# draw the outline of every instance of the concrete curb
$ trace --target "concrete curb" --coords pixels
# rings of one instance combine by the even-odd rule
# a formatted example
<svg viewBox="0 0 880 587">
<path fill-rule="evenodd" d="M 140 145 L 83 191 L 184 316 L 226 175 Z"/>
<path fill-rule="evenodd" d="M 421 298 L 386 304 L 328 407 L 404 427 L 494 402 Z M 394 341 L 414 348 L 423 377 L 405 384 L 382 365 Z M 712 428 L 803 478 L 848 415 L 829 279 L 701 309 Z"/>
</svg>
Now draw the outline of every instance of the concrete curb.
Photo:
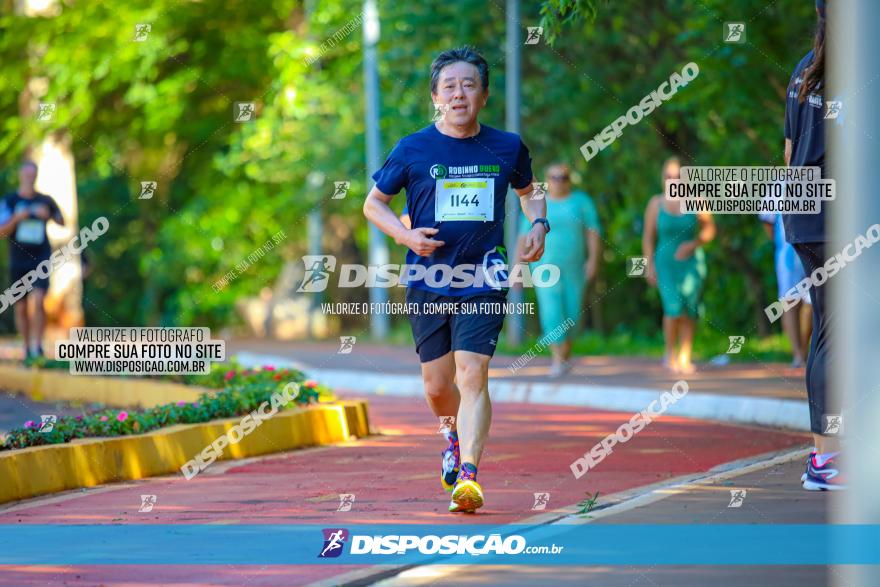
<svg viewBox="0 0 880 587">
<path fill-rule="evenodd" d="M 74 375 L 62 370 L 27 368 L 9 365 L 0 365 L 0 388 L 24 394 L 36 401 L 70 401 L 99 402 L 111 407 L 150 407 L 180 401 L 195 402 L 202 393 L 217 391 L 201 387 L 148 379 Z"/>
<path fill-rule="evenodd" d="M 106 483 L 177 473 L 184 464 L 242 420 L 242 416 L 203 423 L 177 425 L 140 435 L 78 440 L 66 444 L 50 445 L 0 452 L 0 503 L 24 499 L 40 495 Z M 369 421 L 366 401 L 345 401 L 337 403 L 285 410 L 265 421 L 237 444 L 227 446 L 219 460 L 239 459 L 310 446 L 331 444 L 369 435 Z"/>
<path fill-rule="evenodd" d="M 800 431 L 809 431 L 809 409 L 806 401 L 788 399 L 705 393 L 699 393 L 698 384 L 692 384 L 687 395 L 669 408 L 665 413 L 670 415 L 723 422 L 783 428 Z M 657 389 L 540 382 L 517 382 L 494 379 L 490 383 L 490 393 L 494 401 L 576 406 L 635 413 L 644 409 L 666 389 Z M 421 396 L 423 386 L 421 376 L 397 375 L 357 371 L 310 369 L 308 375 L 335 389 L 346 389 L 364 393 L 406 397 Z"/>
</svg>

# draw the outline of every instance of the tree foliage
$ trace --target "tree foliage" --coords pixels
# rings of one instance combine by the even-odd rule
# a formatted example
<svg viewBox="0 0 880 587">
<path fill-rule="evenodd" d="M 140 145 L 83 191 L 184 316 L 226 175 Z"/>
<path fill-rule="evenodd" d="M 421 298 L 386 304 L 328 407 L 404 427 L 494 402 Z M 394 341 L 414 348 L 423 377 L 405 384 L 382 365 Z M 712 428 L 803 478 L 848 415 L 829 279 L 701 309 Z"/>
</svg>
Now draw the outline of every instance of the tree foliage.
<svg viewBox="0 0 880 587">
<path fill-rule="evenodd" d="M 358 2 L 232 1 L 222 3 L 142 0 L 126 3 L 63 2 L 55 17 L 26 17 L 5 9 L 0 17 L 0 161 L 10 170 L 27 147 L 51 131 L 69 135 L 76 162 L 82 224 L 107 214 L 112 228 L 89 252 L 95 269 L 86 289 L 87 320 L 93 324 L 165 323 L 222 325 L 235 321 L 234 301 L 271 286 L 284 265 L 307 253 L 306 220 L 309 210 L 320 209 L 326 229 L 323 247 L 347 262 L 366 259 L 367 227 L 359 208 L 368 185 L 365 161 L 361 6 Z M 656 292 L 624 276 L 625 257 L 639 254 L 643 211 L 649 197 L 660 190 L 660 164 L 671 154 L 692 165 L 781 164 L 784 93 L 791 69 L 809 48 L 813 19 L 810 4 L 796 0 L 624 2 L 549 0 L 541 4 L 523 4 L 520 27 L 544 25 L 547 36 L 538 44 L 522 46 L 522 135 L 532 151 L 537 176 L 551 160 L 569 161 L 577 172 L 581 187 L 593 195 L 606 231 L 603 270 L 592 297 L 594 326 L 639 332 L 655 332 L 660 308 Z M 441 49 L 464 44 L 476 46 L 492 65 L 491 96 L 483 122 L 504 127 L 505 4 L 502 0 L 454 2 L 379 2 L 381 35 L 379 43 L 382 147 L 388 153 L 398 138 L 429 124 L 432 112 L 428 83 L 430 62 Z M 717 241 L 710 246 L 706 322 L 718 332 L 751 333 L 761 322 L 761 310 L 775 292 L 770 245 L 754 216 L 721 216 Z M 578 148 L 691 60 L 701 68 L 699 77 L 587 164 Z M 281 228 L 289 239 L 218 292 L 211 286 Z M 22 110 L 22 97 L 58 104 L 54 123 L 38 123 Z M 726 45 L 721 38 L 726 20 L 747 23 L 747 43 Z M 252 123 L 234 122 L 234 102 L 256 102 L 257 117 Z M 137 200 L 140 181 L 158 180 L 158 194 L 151 200 Z M 348 197 L 332 201 L 333 181 L 350 181 Z M 136 24 L 152 25 L 147 41 L 134 41 Z M 2 187 L 13 188 L 14 173 L 5 173 Z"/>
</svg>

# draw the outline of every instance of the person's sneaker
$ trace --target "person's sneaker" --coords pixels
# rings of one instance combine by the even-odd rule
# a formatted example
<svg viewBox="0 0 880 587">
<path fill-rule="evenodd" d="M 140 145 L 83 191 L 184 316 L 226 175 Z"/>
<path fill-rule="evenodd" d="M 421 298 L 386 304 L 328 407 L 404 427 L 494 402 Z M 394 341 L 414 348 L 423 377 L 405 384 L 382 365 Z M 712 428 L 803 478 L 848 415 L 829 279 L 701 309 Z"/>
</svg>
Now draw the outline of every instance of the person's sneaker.
<svg viewBox="0 0 880 587">
<path fill-rule="evenodd" d="M 481 487 L 476 480 L 476 469 L 471 463 L 465 463 L 462 467 L 452 493 L 452 499 L 449 508 L 449 512 L 467 512 L 472 513 L 483 505 L 484 501 L 483 492 Z"/>
<path fill-rule="evenodd" d="M 802 475 L 801 480 L 802 484 L 807 478 L 807 472 L 809 469 L 810 463 L 814 455 L 817 454 L 815 446 L 811 451 L 806 460 L 805 465 L 805 471 Z"/>
<path fill-rule="evenodd" d="M 455 483 L 461 470 L 459 442 L 457 436 L 448 436 L 450 444 L 442 453 L 441 473 L 440 478 L 443 489 L 447 492 L 453 491 Z"/>
<path fill-rule="evenodd" d="M 570 372 L 572 367 L 570 361 L 563 361 L 559 363 L 554 363 L 551 367 L 548 374 L 550 378 L 558 378 L 564 376 Z"/>
<path fill-rule="evenodd" d="M 465 480 L 456 483 L 453 491 L 452 498 L 449 508 L 449 512 L 455 513 L 457 512 L 474 513 L 476 509 L 482 507 L 484 500 L 481 486 L 475 480 Z"/>
<path fill-rule="evenodd" d="M 845 482 L 835 462 L 835 458 L 828 459 L 821 467 L 817 465 L 816 455 L 813 455 L 809 461 L 805 479 L 803 482 L 803 488 L 812 491 L 837 490 L 845 489 Z"/>
</svg>

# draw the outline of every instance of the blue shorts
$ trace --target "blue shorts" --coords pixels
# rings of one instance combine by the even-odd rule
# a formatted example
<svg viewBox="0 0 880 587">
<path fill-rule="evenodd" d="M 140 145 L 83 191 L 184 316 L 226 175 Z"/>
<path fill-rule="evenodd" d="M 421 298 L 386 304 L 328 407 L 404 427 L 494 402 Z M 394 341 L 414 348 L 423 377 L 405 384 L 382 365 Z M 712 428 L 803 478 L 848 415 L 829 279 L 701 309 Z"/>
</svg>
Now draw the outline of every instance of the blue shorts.
<svg viewBox="0 0 880 587">
<path fill-rule="evenodd" d="M 806 277 L 806 273 L 802 264 L 793 246 L 789 243 L 785 243 L 775 252 L 775 266 L 777 275 L 778 295 L 780 299 L 785 298 L 788 291 L 793 288 L 802 280 Z M 811 303 L 808 291 L 801 297 L 807 304 Z"/>
<path fill-rule="evenodd" d="M 452 351 L 463 350 L 493 357 L 503 323 L 505 314 L 506 291 L 492 291 L 462 296 L 447 296 L 415 288 L 406 288 L 406 300 L 415 310 L 410 312 L 409 317 L 417 352 L 422 363 L 436 360 Z"/>
</svg>

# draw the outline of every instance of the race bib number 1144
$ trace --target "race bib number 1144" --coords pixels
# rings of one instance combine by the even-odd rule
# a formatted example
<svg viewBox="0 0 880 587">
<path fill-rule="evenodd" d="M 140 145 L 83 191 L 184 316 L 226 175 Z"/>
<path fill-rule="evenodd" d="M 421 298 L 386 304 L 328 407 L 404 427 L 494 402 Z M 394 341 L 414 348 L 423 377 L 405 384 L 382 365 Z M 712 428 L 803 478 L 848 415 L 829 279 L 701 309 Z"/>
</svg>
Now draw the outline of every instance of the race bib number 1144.
<svg viewBox="0 0 880 587">
<path fill-rule="evenodd" d="M 435 194 L 435 221 L 494 221 L 494 178 L 470 178 L 466 179 L 437 179 Z"/>
</svg>

